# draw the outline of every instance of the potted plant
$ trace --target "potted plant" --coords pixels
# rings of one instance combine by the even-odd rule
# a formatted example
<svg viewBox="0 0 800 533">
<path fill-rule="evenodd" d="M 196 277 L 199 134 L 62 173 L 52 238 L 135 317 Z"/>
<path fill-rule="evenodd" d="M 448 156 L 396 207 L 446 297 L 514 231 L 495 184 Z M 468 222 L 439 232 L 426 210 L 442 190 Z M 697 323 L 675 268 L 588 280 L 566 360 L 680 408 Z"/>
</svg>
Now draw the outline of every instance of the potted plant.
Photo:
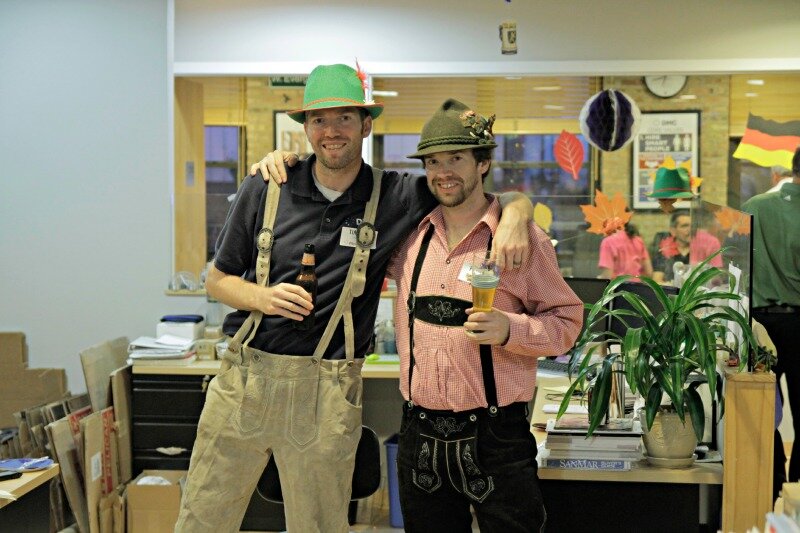
<svg viewBox="0 0 800 533">
<path fill-rule="evenodd" d="M 707 265 L 721 250 L 698 265 L 690 274 L 676 295 L 668 295 L 660 285 L 650 278 L 640 277 L 641 282 L 651 288 L 662 309 L 652 309 L 640 295 L 619 287 L 632 276 L 620 276 L 610 282 L 597 302 L 585 305 L 589 311 L 586 322 L 571 357 L 570 373 L 574 378 L 560 406 L 558 417 L 563 415 L 575 390 L 579 389 L 588 392 L 589 436 L 602 423 L 608 411 L 614 377 L 622 373 L 632 393 L 641 395 L 645 402 L 640 414 L 648 456 L 676 459 L 675 451 L 659 452 L 651 448 L 655 442 L 680 440 L 676 434 L 681 428 L 689 432 L 688 457 L 690 461 L 698 439 L 702 439 L 705 422 L 704 406 L 697 389 L 703 382 L 707 382 L 712 397 L 722 402 L 717 393 L 717 352 L 722 350 L 732 353 L 739 348 L 729 346 L 725 338 L 729 323 L 738 324 L 743 334 L 743 341 L 755 350 L 756 342 L 747 318 L 740 312 L 726 304 L 741 298 L 733 291 L 735 279 L 727 271 Z M 599 324 L 611 324 L 609 318 L 620 320 L 627 326 L 633 316 L 644 322 L 640 327 L 627 327 L 624 336 L 607 328 L 593 327 Z M 620 345 L 619 353 L 609 353 L 598 362 L 592 362 L 592 356 L 605 343 L 616 343 Z M 611 307 L 611 302 L 622 297 L 633 310 Z M 667 425 L 654 435 L 657 418 L 666 420 Z M 739 371 L 746 365 L 747 357 L 739 357 Z M 691 423 L 685 424 L 688 413 Z M 685 450 L 676 454 L 685 457 Z"/>
</svg>

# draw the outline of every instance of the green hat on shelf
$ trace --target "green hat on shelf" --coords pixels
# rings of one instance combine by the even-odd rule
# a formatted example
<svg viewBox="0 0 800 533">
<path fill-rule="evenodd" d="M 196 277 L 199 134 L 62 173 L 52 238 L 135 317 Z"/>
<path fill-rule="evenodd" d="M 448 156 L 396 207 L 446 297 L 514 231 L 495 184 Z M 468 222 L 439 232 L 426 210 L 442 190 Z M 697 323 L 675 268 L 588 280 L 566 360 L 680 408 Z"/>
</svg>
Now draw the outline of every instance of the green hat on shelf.
<svg viewBox="0 0 800 533">
<path fill-rule="evenodd" d="M 494 114 L 488 119 L 476 113 L 464 104 L 454 99 L 447 99 L 423 127 L 416 153 L 406 156 L 410 158 L 419 158 L 432 153 L 480 148 L 494 148 L 498 145 L 494 141 L 492 129 L 495 119 Z"/>
<path fill-rule="evenodd" d="M 661 166 L 657 171 L 652 193 L 648 193 L 647 196 L 653 198 L 689 198 L 693 197 L 690 186 L 690 178 L 688 173 L 685 168 L 669 169 Z"/>
<path fill-rule="evenodd" d="M 377 118 L 383 111 L 383 104 L 365 100 L 366 74 L 362 71 L 358 71 L 344 64 L 336 64 L 334 65 L 321 65 L 314 68 L 308 77 L 304 93 L 303 108 L 287 112 L 288 116 L 297 122 L 304 123 L 306 111 L 320 109 L 347 107 L 365 108 L 373 118 Z"/>
</svg>

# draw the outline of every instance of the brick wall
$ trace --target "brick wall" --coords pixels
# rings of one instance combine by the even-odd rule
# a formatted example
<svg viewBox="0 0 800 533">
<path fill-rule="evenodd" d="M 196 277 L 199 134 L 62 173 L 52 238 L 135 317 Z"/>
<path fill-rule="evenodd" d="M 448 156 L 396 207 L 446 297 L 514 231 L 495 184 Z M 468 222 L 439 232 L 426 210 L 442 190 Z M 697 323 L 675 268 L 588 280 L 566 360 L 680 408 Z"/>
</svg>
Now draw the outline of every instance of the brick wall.
<svg viewBox="0 0 800 533">
<path fill-rule="evenodd" d="M 700 110 L 700 167 L 699 177 L 703 178 L 701 194 L 702 199 L 720 205 L 727 205 L 728 163 L 728 139 L 730 96 L 730 76 L 689 76 L 686 85 L 680 94 L 693 94 L 698 97 L 693 100 L 682 100 L 677 96 L 665 99 L 653 96 L 646 89 L 641 76 L 612 76 L 603 78 L 603 87 L 622 90 L 634 100 L 641 111 L 669 111 Z M 632 149 L 630 144 L 619 151 L 610 153 L 601 152 L 600 163 L 600 189 L 609 196 L 619 190 L 630 202 L 632 170 Z M 650 243 L 655 232 L 668 230 L 664 220 L 669 217 L 659 210 L 640 210 L 635 212 L 632 222 L 637 225 L 646 243 Z"/>
</svg>

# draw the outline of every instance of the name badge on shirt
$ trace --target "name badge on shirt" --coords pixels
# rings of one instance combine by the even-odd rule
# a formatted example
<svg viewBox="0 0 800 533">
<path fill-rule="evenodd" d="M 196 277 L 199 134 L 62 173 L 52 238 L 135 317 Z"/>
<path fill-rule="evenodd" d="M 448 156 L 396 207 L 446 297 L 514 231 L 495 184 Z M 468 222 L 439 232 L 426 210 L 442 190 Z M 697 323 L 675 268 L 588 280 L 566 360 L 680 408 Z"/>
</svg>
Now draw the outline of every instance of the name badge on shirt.
<svg viewBox="0 0 800 533">
<path fill-rule="evenodd" d="M 460 271 L 457 279 L 464 282 L 469 283 L 471 282 L 471 264 L 467 263 L 464 263 Z"/>
<path fill-rule="evenodd" d="M 357 227 L 343 227 L 342 230 L 339 243 L 342 246 L 351 247 L 355 248 L 357 245 Z M 375 249 L 376 247 L 378 232 L 374 230 L 374 235 L 375 237 L 369 249 Z"/>
</svg>

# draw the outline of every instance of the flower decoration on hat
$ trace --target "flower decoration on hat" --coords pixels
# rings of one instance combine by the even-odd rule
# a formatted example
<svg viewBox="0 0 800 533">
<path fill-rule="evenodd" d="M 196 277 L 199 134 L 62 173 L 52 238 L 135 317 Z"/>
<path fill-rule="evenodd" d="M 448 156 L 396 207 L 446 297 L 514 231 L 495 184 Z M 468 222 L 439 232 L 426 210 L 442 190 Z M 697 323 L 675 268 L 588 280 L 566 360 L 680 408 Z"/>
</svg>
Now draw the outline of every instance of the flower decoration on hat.
<svg viewBox="0 0 800 533">
<path fill-rule="evenodd" d="M 627 223 L 632 217 L 633 213 L 627 210 L 627 204 L 619 191 L 610 200 L 600 189 L 596 190 L 595 205 L 579 205 L 584 214 L 585 220 L 591 226 L 585 231 L 592 233 L 608 236 L 624 228 Z"/>
<path fill-rule="evenodd" d="M 471 136 L 477 139 L 479 144 L 491 143 L 494 138 L 492 128 L 496 118 L 494 114 L 487 118 L 480 115 L 471 110 L 466 110 L 460 116 L 463 126 L 468 129 Z"/>
</svg>

